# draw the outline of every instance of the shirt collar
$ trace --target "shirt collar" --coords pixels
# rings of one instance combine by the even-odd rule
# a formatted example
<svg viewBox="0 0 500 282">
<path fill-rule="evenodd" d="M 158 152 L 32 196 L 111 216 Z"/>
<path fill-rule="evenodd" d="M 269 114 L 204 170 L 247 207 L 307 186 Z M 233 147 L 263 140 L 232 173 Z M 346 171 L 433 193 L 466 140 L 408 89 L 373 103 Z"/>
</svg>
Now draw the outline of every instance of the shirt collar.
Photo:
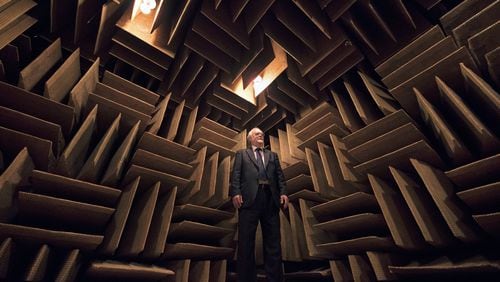
<svg viewBox="0 0 500 282">
<path fill-rule="evenodd" d="M 259 149 L 259 147 L 252 145 L 252 151 L 255 152 L 258 147 Z M 264 149 L 262 148 L 261 148 L 262 150 Z"/>
</svg>

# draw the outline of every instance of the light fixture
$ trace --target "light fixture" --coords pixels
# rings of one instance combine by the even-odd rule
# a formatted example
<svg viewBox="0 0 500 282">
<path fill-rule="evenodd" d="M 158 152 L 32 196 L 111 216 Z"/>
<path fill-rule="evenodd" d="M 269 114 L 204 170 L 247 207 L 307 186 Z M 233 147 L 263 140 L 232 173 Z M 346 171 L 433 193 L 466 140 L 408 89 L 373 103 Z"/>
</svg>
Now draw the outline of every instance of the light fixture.
<svg viewBox="0 0 500 282">
<path fill-rule="evenodd" d="M 140 11 L 144 14 L 148 15 L 151 11 L 152 10 L 156 8 L 156 1 L 154 0 L 142 0 L 140 6 Z"/>
<path fill-rule="evenodd" d="M 226 89 L 255 105 L 257 105 L 256 97 L 266 89 L 288 66 L 286 53 L 283 48 L 271 39 L 270 40 L 274 59 L 269 63 L 259 72 L 257 77 L 252 80 L 249 77 L 249 82 L 245 84 L 241 75 L 233 83 L 228 83 L 227 80 L 221 82 L 221 87 Z"/>
<path fill-rule="evenodd" d="M 255 96 L 256 98 L 267 86 L 262 77 L 263 76 L 258 75 L 253 81 L 253 85 Z"/>
<path fill-rule="evenodd" d="M 285 50 L 271 39 L 271 46 L 274 54 L 274 58 L 259 74 L 254 80 L 253 83 L 254 97 L 257 97 L 261 93 L 288 67 L 286 52 L 285 54 Z"/>
</svg>

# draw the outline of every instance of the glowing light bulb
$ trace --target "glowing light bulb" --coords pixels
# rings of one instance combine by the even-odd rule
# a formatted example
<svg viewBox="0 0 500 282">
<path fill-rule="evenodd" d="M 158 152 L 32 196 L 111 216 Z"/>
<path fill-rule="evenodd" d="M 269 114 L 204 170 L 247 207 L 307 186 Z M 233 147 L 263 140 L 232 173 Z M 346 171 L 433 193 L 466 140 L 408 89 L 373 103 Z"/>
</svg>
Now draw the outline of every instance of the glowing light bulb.
<svg viewBox="0 0 500 282">
<path fill-rule="evenodd" d="M 154 0 L 143 0 L 143 2 L 147 4 L 151 10 L 155 9 L 156 7 L 156 1 Z"/>
<path fill-rule="evenodd" d="M 266 87 L 263 79 L 259 74 L 253 81 L 253 85 L 254 91 L 256 94 L 255 96 L 258 96 L 262 91 Z"/>
<path fill-rule="evenodd" d="M 147 4 L 143 2 L 144 3 L 141 3 L 140 7 L 140 11 L 144 14 L 148 14 L 152 11 L 151 10 Z"/>
<path fill-rule="evenodd" d="M 152 10 L 156 8 L 156 1 L 154 0 L 143 0 L 141 4 L 140 5 L 140 11 L 144 14 L 149 14 L 151 11 Z"/>
</svg>

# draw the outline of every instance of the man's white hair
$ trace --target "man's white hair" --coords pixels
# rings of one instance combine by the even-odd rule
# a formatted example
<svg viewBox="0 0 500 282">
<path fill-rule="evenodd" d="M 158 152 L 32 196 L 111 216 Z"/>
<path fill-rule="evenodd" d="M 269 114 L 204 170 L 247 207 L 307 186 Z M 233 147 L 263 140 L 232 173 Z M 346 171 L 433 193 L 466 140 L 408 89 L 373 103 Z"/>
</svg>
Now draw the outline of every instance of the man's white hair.
<svg viewBox="0 0 500 282">
<path fill-rule="evenodd" d="M 247 137 L 247 141 L 250 142 L 251 140 L 251 138 L 256 132 L 257 131 L 263 132 L 260 128 L 256 127 L 254 128 L 252 128 L 248 133 Z"/>
</svg>

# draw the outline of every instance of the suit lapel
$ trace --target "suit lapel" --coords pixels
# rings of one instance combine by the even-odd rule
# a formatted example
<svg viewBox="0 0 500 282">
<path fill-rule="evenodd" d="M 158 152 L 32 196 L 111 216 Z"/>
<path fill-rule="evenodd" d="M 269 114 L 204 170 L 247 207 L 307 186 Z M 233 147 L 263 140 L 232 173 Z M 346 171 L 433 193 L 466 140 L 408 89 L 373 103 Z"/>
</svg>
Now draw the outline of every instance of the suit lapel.
<svg viewBox="0 0 500 282">
<path fill-rule="evenodd" d="M 247 149 L 246 151 L 249 157 L 252 161 L 256 167 L 257 168 L 258 168 L 257 159 L 256 161 L 255 155 L 251 148 Z"/>
<path fill-rule="evenodd" d="M 264 152 L 264 167 L 267 169 L 268 164 L 271 156 L 271 152 L 269 150 L 265 149 Z"/>
</svg>

